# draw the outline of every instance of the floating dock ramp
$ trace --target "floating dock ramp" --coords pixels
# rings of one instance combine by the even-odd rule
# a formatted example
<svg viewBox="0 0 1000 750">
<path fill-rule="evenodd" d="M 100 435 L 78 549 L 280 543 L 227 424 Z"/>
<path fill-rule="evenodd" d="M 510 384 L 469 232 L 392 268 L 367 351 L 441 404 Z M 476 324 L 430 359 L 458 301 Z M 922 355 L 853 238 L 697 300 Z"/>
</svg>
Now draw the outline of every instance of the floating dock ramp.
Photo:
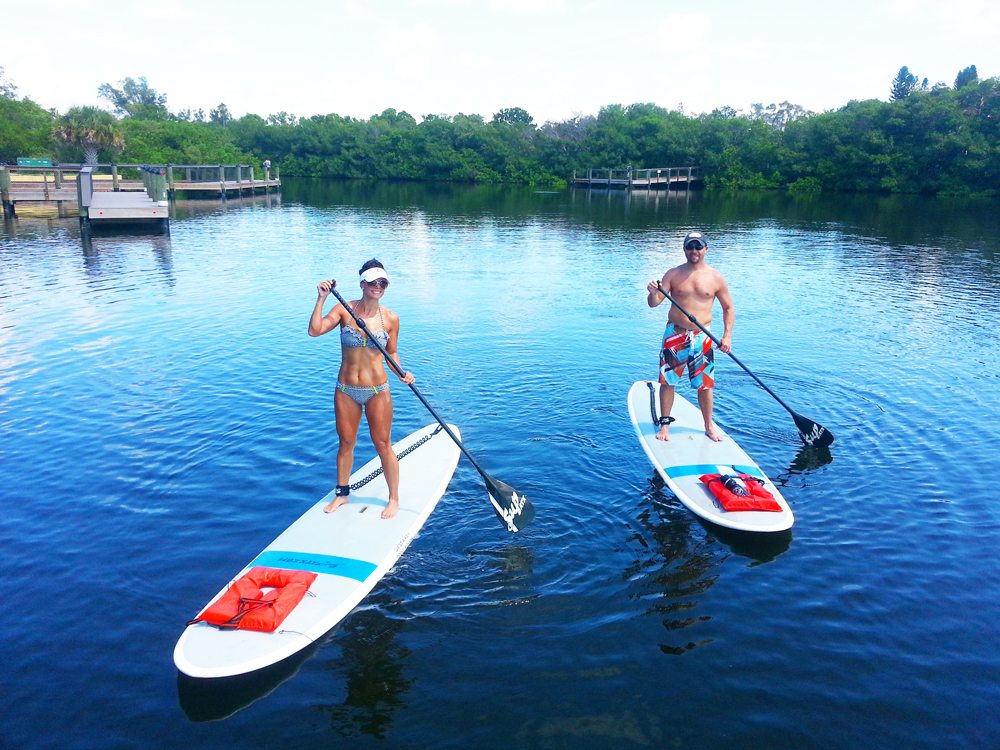
<svg viewBox="0 0 1000 750">
<path fill-rule="evenodd" d="M 81 167 L 77 182 L 80 220 L 82 224 L 97 227 L 126 224 L 145 225 L 164 231 L 169 231 L 169 204 L 166 194 L 164 175 L 159 168 L 142 166 L 145 191 L 93 191 L 93 167 Z"/>
</svg>

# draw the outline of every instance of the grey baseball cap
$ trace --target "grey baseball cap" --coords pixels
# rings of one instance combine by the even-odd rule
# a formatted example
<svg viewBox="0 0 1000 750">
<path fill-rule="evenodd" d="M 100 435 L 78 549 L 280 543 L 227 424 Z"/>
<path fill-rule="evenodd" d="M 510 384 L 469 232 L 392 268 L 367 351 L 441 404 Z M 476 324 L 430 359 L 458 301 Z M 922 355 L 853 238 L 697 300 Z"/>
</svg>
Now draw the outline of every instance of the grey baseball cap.
<svg viewBox="0 0 1000 750">
<path fill-rule="evenodd" d="M 690 231 L 684 239 L 683 245 L 684 249 L 702 249 L 708 245 L 707 239 L 701 231 Z"/>
</svg>

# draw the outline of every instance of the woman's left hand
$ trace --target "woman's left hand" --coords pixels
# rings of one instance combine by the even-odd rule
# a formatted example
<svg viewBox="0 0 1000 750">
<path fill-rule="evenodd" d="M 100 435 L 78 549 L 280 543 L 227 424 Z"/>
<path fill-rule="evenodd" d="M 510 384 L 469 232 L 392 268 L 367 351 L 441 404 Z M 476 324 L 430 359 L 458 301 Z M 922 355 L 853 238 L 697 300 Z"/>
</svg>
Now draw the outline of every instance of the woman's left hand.
<svg viewBox="0 0 1000 750">
<path fill-rule="evenodd" d="M 415 378 L 413 374 L 409 371 L 405 371 L 401 379 L 404 383 L 410 384 L 414 382 Z"/>
</svg>

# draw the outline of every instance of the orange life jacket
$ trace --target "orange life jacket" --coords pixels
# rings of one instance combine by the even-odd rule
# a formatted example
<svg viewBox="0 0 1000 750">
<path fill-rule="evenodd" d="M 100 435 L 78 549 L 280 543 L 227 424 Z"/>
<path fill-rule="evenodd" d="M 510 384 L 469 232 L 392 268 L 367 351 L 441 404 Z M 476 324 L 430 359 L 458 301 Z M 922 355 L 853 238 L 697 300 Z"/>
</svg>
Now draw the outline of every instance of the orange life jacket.
<svg viewBox="0 0 1000 750">
<path fill-rule="evenodd" d="M 736 474 L 746 485 L 749 495 L 737 495 L 727 488 L 723 482 L 721 473 L 701 475 L 700 479 L 708 488 L 725 511 L 764 511 L 779 512 L 783 510 L 774 497 L 763 485 L 763 481 L 750 475 L 740 473 Z"/>
<path fill-rule="evenodd" d="M 232 584 L 227 591 L 188 624 L 204 621 L 222 628 L 243 629 L 268 632 L 273 632 L 303 598 L 318 574 L 307 571 L 298 571 L 256 566 Z M 262 589 L 270 589 L 265 593 Z"/>
</svg>

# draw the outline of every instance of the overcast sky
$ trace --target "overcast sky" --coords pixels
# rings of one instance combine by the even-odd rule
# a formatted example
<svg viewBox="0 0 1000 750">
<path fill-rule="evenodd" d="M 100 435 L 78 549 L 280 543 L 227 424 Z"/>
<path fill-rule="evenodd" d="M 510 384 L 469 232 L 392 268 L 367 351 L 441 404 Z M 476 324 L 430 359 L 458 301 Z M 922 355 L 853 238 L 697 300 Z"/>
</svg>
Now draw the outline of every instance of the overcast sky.
<svg viewBox="0 0 1000 750">
<path fill-rule="evenodd" d="M 110 105 L 97 97 L 98 85 L 143 76 L 166 100 L 170 111 L 212 109 L 223 101 L 234 116 L 286 112 L 300 117 L 332 113 L 366 119 L 388 108 L 407 111 L 418 119 L 428 114 L 479 114 L 488 120 L 501 108 L 522 107 L 540 123 L 596 114 L 603 105 L 646 102 L 696 115 L 725 105 L 746 112 L 752 104 L 791 102 L 817 112 L 839 108 L 853 99 L 887 99 L 892 79 L 903 64 L 919 77 L 951 85 L 960 69 L 975 64 L 981 78 L 1000 76 L 1000 2 L 993 0 L 840 0 L 824 3 L 801 0 L 704 0 L 697 2 L 670 0 L 230 0 L 31 0 L 7 3 L 0 15 L 0 65 L 21 96 L 62 112 L 74 105 Z"/>
</svg>

